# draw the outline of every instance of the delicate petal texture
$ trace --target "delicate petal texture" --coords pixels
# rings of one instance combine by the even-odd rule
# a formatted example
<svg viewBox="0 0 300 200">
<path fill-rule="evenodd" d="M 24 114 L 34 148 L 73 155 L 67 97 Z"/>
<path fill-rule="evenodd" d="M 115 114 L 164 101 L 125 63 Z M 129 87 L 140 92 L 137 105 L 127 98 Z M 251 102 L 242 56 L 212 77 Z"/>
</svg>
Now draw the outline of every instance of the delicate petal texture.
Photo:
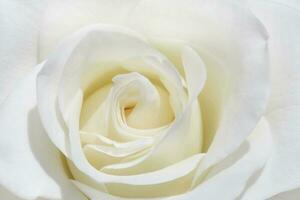
<svg viewBox="0 0 300 200">
<path fill-rule="evenodd" d="M 275 2 L 266 0 L 267 1 L 249 1 L 249 4 L 254 12 L 265 25 L 269 32 L 271 71 L 271 77 L 272 85 L 271 96 L 266 117 L 269 122 L 274 141 L 274 146 L 272 154 L 261 175 L 257 181 L 247 193 L 244 199 L 266 199 L 279 193 L 295 189 L 300 187 L 300 162 L 299 158 L 300 148 L 300 122 L 300 62 L 300 14 L 299 10 L 283 4 L 279 4 Z"/>
<path fill-rule="evenodd" d="M 227 158 L 216 167 L 217 169 L 212 169 L 212 174 L 214 170 L 220 171 L 215 175 L 213 175 L 210 179 L 196 187 L 191 192 L 184 194 L 180 196 L 171 197 L 170 199 L 196 199 L 200 197 L 207 199 L 219 199 L 228 200 L 237 199 L 244 189 L 246 185 L 249 178 L 256 172 L 263 167 L 269 155 L 271 148 L 272 141 L 268 125 L 268 122 L 264 119 L 262 119 L 256 128 L 247 141 L 243 143 L 239 149 L 232 155 Z"/>
<path fill-rule="evenodd" d="M 41 1 L 35 0 L 26 1 L 10 0 L 1 0 L 0 3 L 0 71 L 0 104 L 1 104 L 19 80 L 37 64 L 38 48 L 38 37 L 40 13 L 42 6 Z"/>
<path fill-rule="evenodd" d="M 9 200 L 22 200 L 22 199 L 16 196 L 3 187 L 1 185 L 0 188 L 0 195 L 2 199 Z"/>
<path fill-rule="evenodd" d="M 85 194 L 92 200 L 101 200 L 105 199 L 114 200 L 125 200 L 124 198 L 120 198 L 120 197 L 113 196 L 107 193 L 94 189 L 78 181 L 74 181 L 74 184 Z"/>
<path fill-rule="evenodd" d="M 36 75 L 41 66 L 38 66 L 30 75 L 25 78 L 4 102 L 0 108 L 0 125 L 1 129 L 0 152 L 0 184 L 14 194 L 24 199 L 34 199 L 39 198 L 54 199 L 68 199 L 81 200 L 85 199 L 81 193 L 79 193 L 69 181 L 63 167 L 62 157 L 57 149 L 53 145 L 48 138 L 40 122 L 39 116 L 36 107 Z M 0 192 L 1 198 L 4 196 Z"/>
<path fill-rule="evenodd" d="M 190 98 L 191 99 L 196 99 L 199 95 L 203 88 L 206 81 L 206 69 L 205 65 L 202 60 L 197 53 L 193 49 L 189 47 L 185 47 L 182 54 L 182 60 L 184 67 L 186 78 L 188 90 Z"/>
<path fill-rule="evenodd" d="M 101 191 L 107 191 L 125 196 L 146 196 L 148 197 L 168 194 L 170 189 L 175 188 L 180 191 L 187 189 L 185 182 L 189 180 L 192 171 L 194 170 L 202 156 L 203 155 L 199 154 L 177 163 L 175 165 L 161 169 L 157 171 L 128 176 L 121 176 L 106 174 L 94 169 L 89 165 L 80 148 L 80 144 L 78 130 L 78 126 L 76 122 L 80 113 L 80 107 L 82 99 L 82 94 L 79 92 L 72 104 L 72 111 L 75 112 L 70 115 L 70 120 L 68 124 L 70 128 L 70 132 L 71 158 L 74 164 L 75 165 L 70 165 L 72 172 L 76 179 L 82 182 L 98 189 Z M 176 190 L 171 192 L 176 193 Z M 163 191 L 162 188 L 166 188 Z"/>
<path fill-rule="evenodd" d="M 63 38 L 85 26 L 99 23 L 112 24 L 120 24 L 127 19 L 127 17 L 131 11 L 136 5 L 140 0 L 125 0 L 127 1 L 119 0 L 63 0 L 65 1 L 57 0 L 52 0 L 47 2 L 46 7 L 43 13 L 42 21 L 42 25 L 40 35 L 40 42 L 39 46 L 40 56 L 39 61 L 40 61 L 48 57 L 48 56 L 62 40 Z"/>
<path fill-rule="evenodd" d="M 281 4 L 283 6 L 287 6 L 293 9 L 293 8 L 300 9 L 300 2 L 297 0 L 271 0 L 270 2 L 277 4 Z M 268 3 L 268 0 L 256 0 L 257 2 L 261 1 L 262 2 L 267 1 Z"/>
<path fill-rule="evenodd" d="M 270 200 L 298 200 L 300 196 L 300 189 L 296 189 L 294 190 L 289 191 L 281 193 L 280 193 L 277 195 L 276 195 L 269 199 Z"/>
<path fill-rule="evenodd" d="M 88 186 L 77 181 L 74 181 L 74 184 L 84 193 L 92 200 L 101 200 L 105 199 L 110 200 L 146 200 L 143 198 L 123 198 L 118 196 L 114 196 L 107 193 L 102 192 L 98 190 L 96 190 Z M 147 198 L 147 200 L 161 200 L 165 198 L 163 198 Z"/>
<path fill-rule="evenodd" d="M 90 1 L 80 0 L 56 0 L 46 1 L 32 0 L 28 1 L 10 0 L 1 0 L 0 5 L 0 67 L 1 71 L 0 76 L 0 104 L 16 84 L 16 82 L 28 72 L 38 63 L 48 57 L 50 52 L 59 44 L 63 37 L 77 30 L 81 27 L 95 23 L 103 22 L 104 23 L 120 24 L 126 17 L 132 8 L 137 4 L 139 0 L 130 0 L 125 2 L 120 0 L 94 0 Z"/>
</svg>

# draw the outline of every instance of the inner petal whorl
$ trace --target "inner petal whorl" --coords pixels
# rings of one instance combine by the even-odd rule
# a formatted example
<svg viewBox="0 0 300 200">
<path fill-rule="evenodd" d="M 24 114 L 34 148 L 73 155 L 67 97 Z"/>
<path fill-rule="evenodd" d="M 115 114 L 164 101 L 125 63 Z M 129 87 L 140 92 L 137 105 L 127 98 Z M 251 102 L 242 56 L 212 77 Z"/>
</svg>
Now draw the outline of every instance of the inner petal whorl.
<svg viewBox="0 0 300 200">
<path fill-rule="evenodd" d="M 138 73 L 135 72 L 131 73 L 118 75 L 113 79 L 114 85 L 111 91 L 111 93 L 119 89 L 121 90 L 117 100 L 120 107 L 124 123 L 131 127 L 140 129 L 144 129 L 155 128 L 166 125 L 173 120 L 173 113 L 171 108 L 169 104 L 169 100 L 168 93 L 163 89 L 159 87 L 154 85 L 145 77 Z"/>
<path fill-rule="evenodd" d="M 174 112 L 170 104 L 169 93 L 162 85 L 155 81 L 151 81 L 146 77 L 136 72 L 115 75 L 111 83 L 104 85 L 88 97 L 83 103 L 81 113 L 80 127 L 83 131 L 92 132 L 99 132 L 104 135 L 108 135 L 105 125 L 106 120 L 105 113 L 112 114 L 120 114 L 123 124 L 134 129 L 150 129 L 164 127 L 171 123 L 175 119 Z"/>
</svg>

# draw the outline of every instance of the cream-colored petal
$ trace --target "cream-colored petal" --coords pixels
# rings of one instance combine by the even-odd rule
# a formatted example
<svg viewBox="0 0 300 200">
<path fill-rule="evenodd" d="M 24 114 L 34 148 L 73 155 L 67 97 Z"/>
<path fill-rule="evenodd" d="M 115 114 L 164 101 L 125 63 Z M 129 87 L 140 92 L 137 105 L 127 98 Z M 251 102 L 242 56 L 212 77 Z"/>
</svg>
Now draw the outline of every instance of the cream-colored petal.
<svg viewBox="0 0 300 200">
<path fill-rule="evenodd" d="M 187 74 L 188 82 L 191 96 L 189 102 L 184 111 L 183 114 L 176 118 L 166 132 L 161 135 L 162 138 L 158 139 L 157 142 L 149 152 L 145 156 L 141 157 L 137 160 L 126 163 L 116 164 L 112 166 L 108 166 L 103 170 L 107 170 L 111 173 L 126 174 L 134 174 L 156 170 L 162 167 L 164 167 L 177 162 L 187 157 L 191 156 L 200 152 L 202 143 L 202 133 L 201 112 L 197 99 L 199 93 L 203 87 L 205 80 L 205 69 L 200 57 L 191 49 L 187 47 L 183 53 L 183 60 Z M 194 71 L 203 73 L 198 76 L 192 75 Z M 177 156 L 170 156 L 175 155 Z"/>
<path fill-rule="evenodd" d="M 184 192 L 189 186 L 186 182 L 192 178 L 191 174 L 197 165 L 199 161 L 204 155 L 199 154 L 185 160 L 174 165 L 154 172 L 137 175 L 127 176 L 118 176 L 106 174 L 93 168 L 87 161 L 81 149 L 78 131 L 78 126 L 76 122 L 79 120 L 79 116 L 82 98 L 82 92 L 79 91 L 71 105 L 72 114 L 68 122 L 70 129 L 71 161 L 70 165 L 72 172 L 76 179 L 84 183 L 101 190 L 104 191 L 108 190 L 114 193 L 119 193 L 126 196 L 130 196 L 134 194 L 130 190 L 136 191 L 138 196 L 157 196 L 170 194 L 180 192 Z M 170 189 L 163 190 L 159 190 L 160 187 L 165 187 Z M 171 189 L 173 188 L 178 188 L 178 190 Z M 138 186 L 139 189 L 135 190 Z"/>
<path fill-rule="evenodd" d="M 178 200 L 183 199 L 195 199 L 199 198 L 210 199 L 222 199 L 226 200 L 239 199 L 243 193 L 244 189 L 245 189 L 250 178 L 256 173 L 261 170 L 268 159 L 271 151 L 272 144 L 272 140 L 268 122 L 263 118 L 259 123 L 255 130 L 245 142 L 231 155 L 211 169 L 208 176 L 212 176 L 206 181 L 202 183 L 192 190 L 183 195 L 167 198 L 170 199 L 174 199 Z"/>
<path fill-rule="evenodd" d="M 297 200 L 299 198 L 300 194 L 300 190 L 298 189 L 293 189 L 295 190 L 291 190 L 284 192 L 280 193 L 270 198 L 269 200 L 286 200 L 284 199 L 291 200 Z"/>
<path fill-rule="evenodd" d="M 186 46 L 183 50 L 182 56 L 182 60 L 186 77 L 186 78 L 190 99 L 197 99 L 200 93 L 203 88 L 206 81 L 206 72 L 205 65 L 197 52 L 190 47 Z"/>
<path fill-rule="evenodd" d="M 101 200 L 105 199 L 114 200 L 129 200 L 129 199 L 111 195 L 108 193 L 103 192 L 93 188 L 78 181 L 73 181 L 74 184 L 85 194 L 92 200 Z"/>
</svg>

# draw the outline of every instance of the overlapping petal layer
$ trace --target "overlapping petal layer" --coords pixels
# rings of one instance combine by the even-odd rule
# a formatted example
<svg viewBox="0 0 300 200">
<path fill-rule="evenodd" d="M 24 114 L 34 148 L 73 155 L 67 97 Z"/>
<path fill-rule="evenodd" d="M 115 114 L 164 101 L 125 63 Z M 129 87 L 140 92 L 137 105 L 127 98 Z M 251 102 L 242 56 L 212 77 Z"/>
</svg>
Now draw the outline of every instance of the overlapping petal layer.
<svg viewBox="0 0 300 200">
<path fill-rule="evenodd" d="M 270 33 L 269 43 L 270 43 L 271 79 L 272 84 L 271 91 L 271 97 L 268 106 L 266 117 L 269 122 L 272 135 L 274 142 L 274 147 L 271 155 L 265 167 L 257 181 L 249 191 L 245 195 L 244 199 L 269 198 L 281 192 L 285 192 L 299 188 L 300 180 L 299 168 L 300 168 L 299 154 L 300 150 L 299 145 L 300 139 L 299 135 L 300 129 L 299 123 L 300 115 L 300 67 L 300 61 L 299 57 L 300 53 L 300 42 L 299 38 L 300 28 L 300 13 L 299 9 L 290 6 L 289 1 L 267 1 L 249 1 L 249 5 L 253 11 L 266 26 Z"/>
<path fill-rule="evenodd" d="M 81 200 L 86 199 L 69 181 L 68 175 L 64 169 L 65 165 L 58 150 L 52 144 L 49 140 L 45 131 L 40 121 L 36 105 L 36 75 L 43 65 L 42 63 L 28 76 L 20 82 L 19 86 L 4 102 L 0 108 L 0 125 L 1 129 L 0 152 L 1 157 L 0 164 L 0 186 L 9 192 L 13 193 L 16 197 L 1 192 L 1 198 L 9 199 L 10 198 L 17 199 L 18 196 L 22 199 L 35 199 L 39 198 L 52 199 L 68 199 Z"/>
</svg>

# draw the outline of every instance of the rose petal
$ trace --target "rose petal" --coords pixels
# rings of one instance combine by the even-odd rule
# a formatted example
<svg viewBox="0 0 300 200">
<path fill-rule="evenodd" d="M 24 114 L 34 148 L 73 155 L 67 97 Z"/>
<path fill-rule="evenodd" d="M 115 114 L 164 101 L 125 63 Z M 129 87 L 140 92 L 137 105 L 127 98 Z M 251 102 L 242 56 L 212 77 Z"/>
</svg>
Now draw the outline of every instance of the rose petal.
<svg viewBox="0 0 300 200">
<path fill-rule="evenodd" d="M 300 32 L 300 13 L 298 9 L 271 1 L 248 1 L 251 8 L 258 17 L 265 25 L 270 33 L 269 43 L 270 43 L 271 78 L 272 84 L 271 96 L 268 108 L 267 119 L 270 123 L 270 127 L 274 142 L 274 146 L 272 154 L 257 182 L 253 185 L 245 195 L 244 199 L 266 199 L 279 193 L 295 189 L 300 187 L 300 161 L 299 157 L 300 149 L 299 143 L 300 143 L 300 88 L 300 61 L 299 57 L 300 53 L 300 40 L 299 36 Z"/>
<path fill-rule="evenodd" d="M 8 200 L 22 200 L 22 199 L 16 196 L 4 188 L 2 187 L 0 187 L 0 195 L 3 199 Z"/>
<path fill-rule="evenodd" d="M 78 181 L 73 181 L 74 184 L 85 194 L 92 200 L 100 200 L 104 199 L 115 200 L 123 200 L 127 199 L 128 200 L 127 198 L 123 198 L 111 195 L 108 193 L 102 192 L 82 183 Z"/>
<path fill-rule="evenodd" d="M 64 38 L 73 32 L 78 30 L 86 26 L 99 23 L 120 25 L 125 19 L 126 21 L 128 15 L 140 0 L 127 0 L 126 2 L 118 0 L 93 0 L 85 1 L 87 0 L 66 1 L 55 0 L 47 2 L 43 11 L 43 15 L 41 18 L 41 22 L 42 26 L 40 30 L 40 42 L 39 47 L 40 59 L 39 61 L 46 59 L 49 55 Z"/>
<path fill-rule="evenodd" d="M 287 6 L 293 9 L 293 8 L 300 9 L 300 2 L 297 0 L 264 0 L 271 3 L 280 4 L 282 5 L 280 6 Z"/>
<path fill-rule="evenodd" d="M 200 197 L 206 199 L 221 199 L 228 200 L 237 199 L 242 192 L 246 186 L 248 179 L 256 172 L 262 168 L 267 160 L 269 155 L 271 151 L 272 140 L 269 128 L 268 123 L 265 119 L 262 119 L 254 131 L 250 136 L 248 140 L 242 144 L 240 148 L 232 155 L 227 158 L 222 162 L 218 164 L 216 168 L 221 168 L 219 169 L 212 169 L 220 171 L 210 178 L 205 182 L 199 185 L 190 192 L 179 196 L 171 197 L 168 199 L 177 199 L 175 200 L 184 199 L 188 200 L 191 199 L 196 199 Z"/>
<path fill-rule="evenodd" d="M 40 121 L 36 106 L 36 76 L 42 65 L 35 67 L 35 70 L 28 75 L 3 103 L 0 108 L 0 125 L 1 129 L 0 150 L 0 185 L 4 186 L 9 191 L 21 198 L 28 199 L 44 198 L 49 199 L 86 199 L 83 195 L 76 190 L 69 181 L 64 169 L 63 162 L 60 154 L 50 141 L 47 136 Z"/>
<path fill-rule="evenodd" d="M 300 190 L 298 189 L 294 189 L 296 190 L 291 190 L 286 192 L 280 193 L 279 194 L 275 196 L 270 198 L 269 200 L 298 200 L 300 195 Z"/>
<path fill-rule="evenodd" d="M 182 56 L 182 60 L 184 68 L 184 72 L 185 72 L 188 89 L 189 95 L 190 95 L 190 99 L 196 99 L 199 95 L 203 88 L 206 81 L 206 69 L 205 65 L 202 60 L 197 53 L 191 47 L 185 46 L 183 50 Z"/>
<path fill-rule="evenodd" d="M 0 77 L 0 104 L 4 100 L 21 78 L 32 70 L 32 69 L 37 63 L 38 49 L 37 49 L 39 21 L 41 12 L 44 4 L 40 1 L 32 0 L 25 2 L 27 3 L 13 0 L 2 0 L 0 3 L 0 31 L 1 35 L 0 40 L 0 70 L 1 68 Z"/>
</svg>

